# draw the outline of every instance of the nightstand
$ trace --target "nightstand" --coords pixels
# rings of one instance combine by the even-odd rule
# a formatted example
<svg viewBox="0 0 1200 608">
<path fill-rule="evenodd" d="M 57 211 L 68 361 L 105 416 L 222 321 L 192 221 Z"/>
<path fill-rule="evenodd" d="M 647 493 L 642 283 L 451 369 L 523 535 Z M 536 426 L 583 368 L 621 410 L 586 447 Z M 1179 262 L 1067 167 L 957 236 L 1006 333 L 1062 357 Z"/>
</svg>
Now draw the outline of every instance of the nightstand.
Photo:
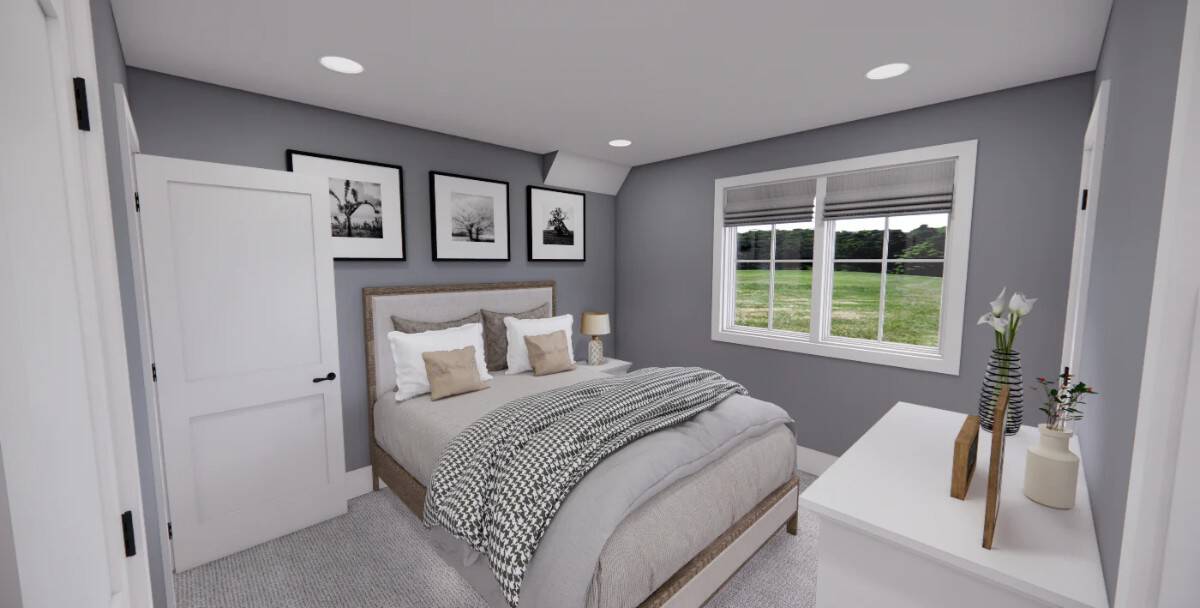
<svg viewBox="0 0 1200 608">
<path fill-rule="evenodd" d="M 577 364 L 580 367 L 584 367 L 598 370 L 610 375 L 622 375 L 628 373 L 632 366 L 631 362 L 621 360 L 609 357 L 611 358 L 606 358 L 605 363 L 595 366 L 588 365 L 585 361 Z"/>
</svg>

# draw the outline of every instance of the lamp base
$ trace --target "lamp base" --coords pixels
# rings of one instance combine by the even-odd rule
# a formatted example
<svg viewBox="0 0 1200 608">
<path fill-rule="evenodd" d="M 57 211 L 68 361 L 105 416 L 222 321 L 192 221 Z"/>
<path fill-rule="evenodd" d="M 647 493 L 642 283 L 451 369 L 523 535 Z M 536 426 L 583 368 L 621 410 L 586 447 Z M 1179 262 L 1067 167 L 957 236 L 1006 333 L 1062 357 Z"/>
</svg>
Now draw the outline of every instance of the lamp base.
<svg viewBox="0 0 1200 608">
<path fill-rule="evenodd" d="M 606 360 L 604 356 L 602 340 L 597 336 L 593 336 L 588 346 L 588 365 L 595 366 L 604 364 Z"/>
</svg>

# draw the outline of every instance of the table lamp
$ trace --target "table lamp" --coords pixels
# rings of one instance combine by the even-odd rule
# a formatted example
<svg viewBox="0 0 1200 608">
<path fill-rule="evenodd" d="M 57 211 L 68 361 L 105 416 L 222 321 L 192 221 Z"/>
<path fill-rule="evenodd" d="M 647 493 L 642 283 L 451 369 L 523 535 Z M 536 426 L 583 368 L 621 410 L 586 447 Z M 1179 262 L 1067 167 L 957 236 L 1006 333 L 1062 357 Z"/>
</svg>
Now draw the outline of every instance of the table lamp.
<svg viewBox="0 0 1200 608">
<path fill-rule="evenodd" d="M 602 365 L 605 361 L 601 336 L 611 334 L 609 314 L 596 312 L 584 312 L 581 321 L 581 333 L 592 337 L 588 349 L 588 365 Z"/>
</svg>

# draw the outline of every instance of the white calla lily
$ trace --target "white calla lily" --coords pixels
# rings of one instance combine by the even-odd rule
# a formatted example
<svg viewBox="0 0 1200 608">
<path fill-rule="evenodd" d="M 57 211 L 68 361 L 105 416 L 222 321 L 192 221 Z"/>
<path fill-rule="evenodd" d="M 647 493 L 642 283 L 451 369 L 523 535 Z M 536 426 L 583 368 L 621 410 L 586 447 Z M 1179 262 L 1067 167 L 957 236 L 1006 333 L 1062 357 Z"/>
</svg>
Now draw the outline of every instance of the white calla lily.
<svg viewBox="0 0 1200 608">
<path fill-rule="evenodd" d="M 1006 287 L 1001 289 L 1001 291 L 995 300 L 990 303 L 992 315 L 998 317 L 1004 314 L 1005 310 L 1005 299 Z"/>
<path fill-rule="evenodd" d="M 1010 315 L 1006 315 L 1000 316 L 992 316 L 989 321 L 990 324 L 996 332 L 1003 334 L 1008 331 L 1010 322 Z"/>
<path fill-rule="evenodd" d="M 977 322 L 978 325 L 989 325 L 995 332 L 995 349 L 1011 352 L 1019 327 L 1024 323 L 1024 317 L 1030 313 L 1037 298 L 1029 298 L 1020 292 L 1015 292 L 1006 300 L 1005 295 L 1007 291 L 1006 286 L 990 304 L 990 311 L 982 315 Z"/>
<path fill-rule="evenodd" d="M 1025 295 L 1019 292 L 1014 292 L 1009 302 L 1009 307 L 1012 312 L 1020 316 L 1025 316 L 1031 313 L 1033 305 L 1037 300 L 1037 298 L 1026 298 Z"/>
</svg>

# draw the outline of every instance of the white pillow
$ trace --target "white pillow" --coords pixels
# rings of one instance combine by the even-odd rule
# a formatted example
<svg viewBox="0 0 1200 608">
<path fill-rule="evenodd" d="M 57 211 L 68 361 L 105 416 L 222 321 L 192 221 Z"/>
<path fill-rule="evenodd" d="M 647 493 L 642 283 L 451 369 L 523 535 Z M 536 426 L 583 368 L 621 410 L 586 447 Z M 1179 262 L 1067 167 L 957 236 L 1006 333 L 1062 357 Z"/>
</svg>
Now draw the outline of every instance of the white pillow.
<svg viewBox="0 0 1200 608">
<path fill-rule="evenodd" d="M 412 334 L 394 331 L 387 334 L 391 347 L 395 367 L 396 383 L 396 401 L 403 401 L 430 392 L 430 386 L 424 361 L 422 357 L 422 353 L 453 350 L 470 346 L 474 346 L 477 366 L 481 381 L 487 381 L 492 379 L 485 365 L 483 351 L 483 332 L 481 323 L 471 323 L 462 326 L 441 330 L 435 330 Z"/>
<path fill-rule="evenodd" d="M 534 319 L 520 319 L 513 317 L 504 317 L 508 342 L 507 357 L 507 374 L 515 374 L 532 370 L 525 340 L 525 336 L 534 336 L 547 334 L 559 331 L 565 331 L 569 349 L 573 351 L 572 331 L 573 325 L 573 316 L 568 314 L 555 317 Z"/>
</svg>

